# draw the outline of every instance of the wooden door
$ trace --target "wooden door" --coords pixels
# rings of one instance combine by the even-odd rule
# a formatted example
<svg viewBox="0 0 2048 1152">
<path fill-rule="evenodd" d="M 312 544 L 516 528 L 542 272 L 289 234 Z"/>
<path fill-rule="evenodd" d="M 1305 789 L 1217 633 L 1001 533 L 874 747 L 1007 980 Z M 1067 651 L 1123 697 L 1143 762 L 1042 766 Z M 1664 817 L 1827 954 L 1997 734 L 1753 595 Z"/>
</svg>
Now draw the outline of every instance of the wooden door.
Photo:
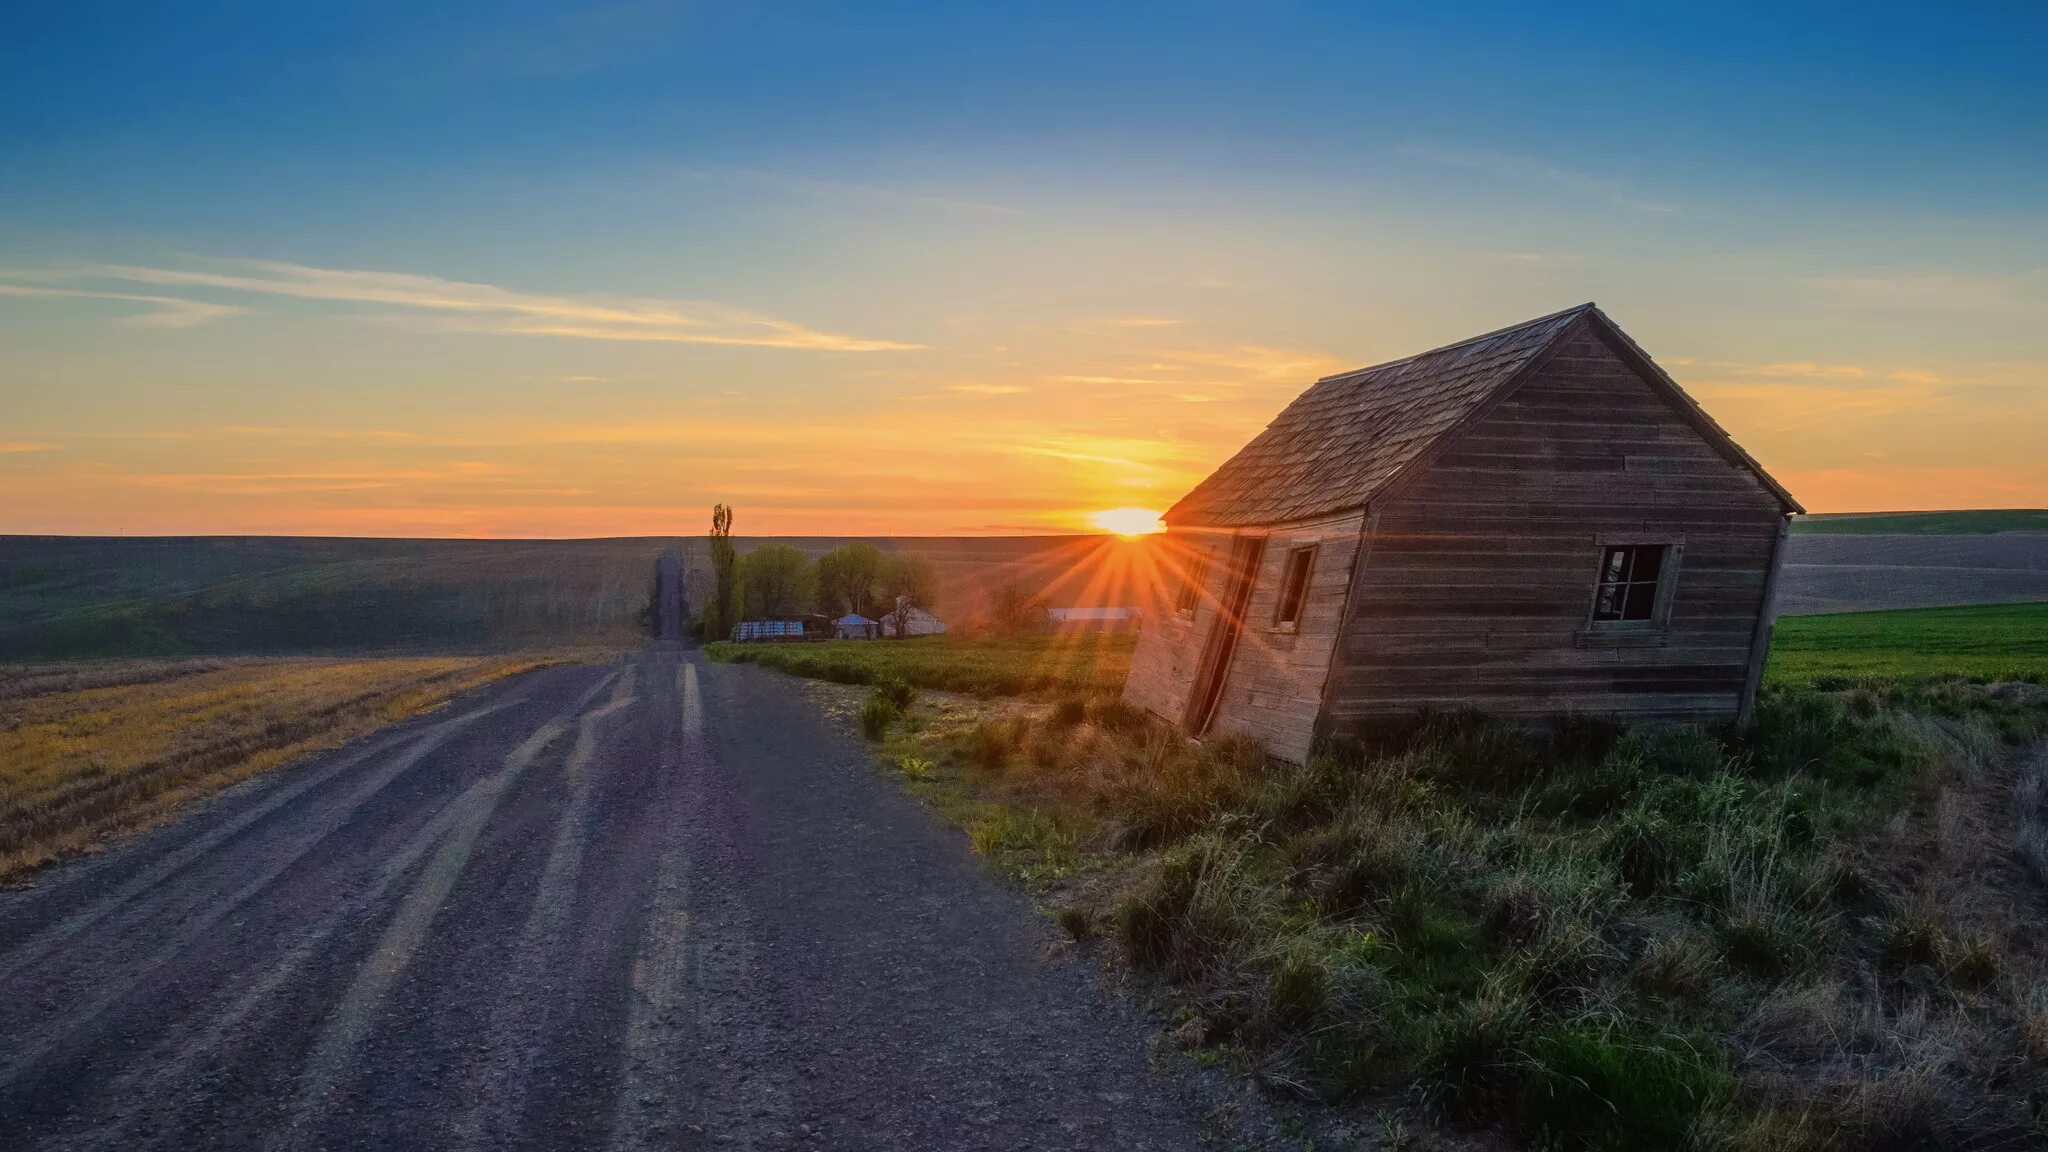
<svg viewBox="0 0 2048 1152">
<path fill-rule="evenodd" d="M 1264 535 L 1241 535 L 1235 538 L 1218 603 L 1218 612 L 1205 646 L 1190 695 L 1184 726 L 1190 736 L 1203 736 L 1213 719 L 1236 647 L 1244 626 L 1244 616 L 1260 566 L 1266 541 Z"/>
</svg>

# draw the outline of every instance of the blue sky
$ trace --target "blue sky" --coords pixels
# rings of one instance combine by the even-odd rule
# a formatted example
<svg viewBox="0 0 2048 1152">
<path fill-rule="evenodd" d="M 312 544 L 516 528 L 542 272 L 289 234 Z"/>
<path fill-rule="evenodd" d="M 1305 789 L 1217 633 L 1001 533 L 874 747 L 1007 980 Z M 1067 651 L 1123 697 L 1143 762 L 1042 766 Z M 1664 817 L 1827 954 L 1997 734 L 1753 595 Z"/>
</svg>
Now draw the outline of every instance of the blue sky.
<svg viewBox="0 0 2048 1152">
<path fill-rule="evenodd" d="M 12 15 L 0 46 L 0 373 L 0 531 L 375 531 L 514 535 L 673 530 L 728 497 L 777 530 L 991 531 L 1071 526 L 1093 506 L 1167 504 L 1321 372 L 1401 354 L 1595 298 L 1815 509 L 2048 503 L 2048 218 L 2048 87 L 2038 63 L 2048 12 L 2038 6 L 1766 5 L 852 5 L 60 5 Z M 842 457 L 829 475 L 802 462 L 823 444 Z"/>
</svg>

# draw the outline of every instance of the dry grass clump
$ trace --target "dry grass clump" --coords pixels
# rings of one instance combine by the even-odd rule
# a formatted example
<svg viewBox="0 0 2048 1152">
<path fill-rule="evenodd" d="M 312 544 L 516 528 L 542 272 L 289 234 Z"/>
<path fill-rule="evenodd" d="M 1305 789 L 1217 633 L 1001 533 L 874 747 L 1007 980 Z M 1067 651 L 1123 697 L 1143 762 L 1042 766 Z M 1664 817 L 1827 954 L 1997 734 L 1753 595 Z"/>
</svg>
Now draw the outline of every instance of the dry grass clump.
<svg viewBox="0 0 2048 1152">
<path fill-rule="evenodd" d="M 1106 936 L 1132 969 L 1158 977 L 1180 1006 L 1179 1039 L 1253 1069 L 1275 1090 L 1330 1100 L 1396 1097 L 1548 1147 L 1918 1147 L 1941 1131 L 1985 1147 L 2048 1141 L 2048 1088 L 2038 1058 L 2048 1047 L 2048 998 L 2036 958 L 1943 887 L 1978 869 L 1983 785 L 2008 742 L 2048 732 L 2048 707 L 1940 681 L 1911 688 L 1772 693 L 1746 734 L 1568 724 L 1549 734 L 1504 728 L 1473 717 L 1434 717 L 1366 746 L 1328 747 L 1301 768 L 1268 762 L 1255 743 L 1224 735 L 1195 746 L 1109 700 L 1077 698 L 951 730 L 930 753 L 970 796 L 975 845 L 1016 875 L 1040 852 L 1098 877 L 1059 913 L 1070 934 Z M 2023 812 L 2039 786 L 2017 786 Z"/>
<path fill-rule="evenodd" d="M 455 695 L 544 663 L 533 658 L 425 658 L 135 662 L 10 670 L 0 681 L 0 880 L 160 821 L 181 804 L 298 757 L 344 743 L 390 723 L 437 707 Z"/>
</svg>

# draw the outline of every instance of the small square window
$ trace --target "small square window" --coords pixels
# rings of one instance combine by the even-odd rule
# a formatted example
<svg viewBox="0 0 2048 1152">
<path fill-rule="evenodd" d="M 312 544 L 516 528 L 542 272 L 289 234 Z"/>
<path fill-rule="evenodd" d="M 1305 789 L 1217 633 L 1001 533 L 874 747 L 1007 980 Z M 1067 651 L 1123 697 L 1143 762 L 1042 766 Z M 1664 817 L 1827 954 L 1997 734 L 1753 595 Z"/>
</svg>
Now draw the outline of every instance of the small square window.
<svg viewBox="0 0 2048 1152">
<path fill-rule="evenodd" d="M 1666 568 L 1667 544 L 1607 546 L 1600 563 L 1593 615 L 1594 623 L 1649 622 L 1656 620 L 1661 581 Z"/>
<path fill-rule="evenodd" d="M 1275 623 L 1279 626 L 1292 626 L 1298 623 L 1305 602 L 1316 550 L 1311 546 L 1293 549 L 1289 554 L 1276 604 Z"/>
</svg>

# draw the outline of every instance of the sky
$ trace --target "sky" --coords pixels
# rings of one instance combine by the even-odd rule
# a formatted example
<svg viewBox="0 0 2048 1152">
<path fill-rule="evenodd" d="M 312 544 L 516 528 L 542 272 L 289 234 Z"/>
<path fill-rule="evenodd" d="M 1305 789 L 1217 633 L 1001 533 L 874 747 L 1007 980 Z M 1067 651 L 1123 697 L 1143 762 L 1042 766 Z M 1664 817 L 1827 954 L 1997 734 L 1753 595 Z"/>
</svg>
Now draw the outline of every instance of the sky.
<svg viewBox="0 0 2048 1152">
<path fill-rule="evenodd" d="M 0 533 L 543 536 L 696 534 L 725 501 L 743 534 L 996 534 L 1085 530 L 1096 509 L 1167 507 L 1320 375 L 1394 358 L 1595 299 L 1813 512 L 2048 505 L 2048 284 L 2048 8 L 2022 3 L 1925 7 L 1879 3 L 1622 5 L 1205 3 L 18 5 L 0 18 Z"/>
</svg>

